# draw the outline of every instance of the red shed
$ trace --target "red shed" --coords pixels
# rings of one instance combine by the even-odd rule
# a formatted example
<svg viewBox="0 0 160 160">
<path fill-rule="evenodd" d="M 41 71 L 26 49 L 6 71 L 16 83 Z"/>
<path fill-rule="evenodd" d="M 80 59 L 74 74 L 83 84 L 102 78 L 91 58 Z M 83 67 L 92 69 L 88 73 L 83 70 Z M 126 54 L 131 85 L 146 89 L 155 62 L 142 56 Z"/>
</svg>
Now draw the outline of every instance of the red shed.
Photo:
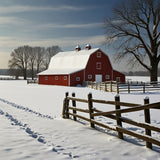
<svg viewBox="0 0 160 160">
<path fill-rule="evenodd" d="M 89 81 L 94 81 L 98 82 L 115 80 L 121 82 L 125 82 L 125 75 L 117 71 L 113 70 L 112 66 L 108 57 L 105 53 L 98 48 L 91 49 L 91 45 L 86 45 L 86 49 L 84 50 L 80 50 L 82 49 L 78 46 L 77 46 L 75 51 L 65 52 L 60 52 L 51 58 L 51 60 L 48 69 L 38 74 L 39 78 L 39 84 L 56 85 L 71 86 L 82 85 L 84 82 Z"/>
</svg>

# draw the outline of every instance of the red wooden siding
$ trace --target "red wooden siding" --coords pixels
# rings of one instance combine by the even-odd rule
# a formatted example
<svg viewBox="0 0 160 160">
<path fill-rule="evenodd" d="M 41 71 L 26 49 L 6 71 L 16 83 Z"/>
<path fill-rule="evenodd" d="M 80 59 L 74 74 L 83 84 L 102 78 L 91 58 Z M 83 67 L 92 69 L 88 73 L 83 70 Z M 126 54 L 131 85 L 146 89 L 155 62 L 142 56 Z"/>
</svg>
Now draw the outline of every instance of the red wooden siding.
<svg viewBox="0 0 160 160">
<path fill-rule="evenodd" d="M 113 73 L 113 80 L 120 82 L 125 82 L 125 75 L 119 72 L 114 70 Z"/>
<path fill-rule="evenodd" d="M 112 67 L 109 59 L 107 55 L 105 54 L 100 50 L 96 51 L 98 52 L 93 53 L 90 57 L 85 70 L 85 81 L 95 81 L 95 75 L 99 75 L 98 74 L 102 75 L 102 81 L 112 80 Z M 92 78 L 90 79 L 89 80 L 88 75 L 92 75 Z M 106 79 L 106 75 L 108 75 L 109 79 Z"/>
<path fill-rule="evenodd" d="M 59 85 L 68 86 L 69 84 L 69 76 L 67 75 L 39 75 L 39 84 L 54 85 Z M 66 77 L 66 80 L 63 78 Z"/>
<path fill-rule="evenodd" d="M 70 75 L 70 86 L 77 86 L 78 84 L 82 85 L 84 78 L 84 70 L 81 71 L 77 72 L 76 72 Z M 77 80 L 78 76 L 80 78 L 78 82 Z"/>
</svg>

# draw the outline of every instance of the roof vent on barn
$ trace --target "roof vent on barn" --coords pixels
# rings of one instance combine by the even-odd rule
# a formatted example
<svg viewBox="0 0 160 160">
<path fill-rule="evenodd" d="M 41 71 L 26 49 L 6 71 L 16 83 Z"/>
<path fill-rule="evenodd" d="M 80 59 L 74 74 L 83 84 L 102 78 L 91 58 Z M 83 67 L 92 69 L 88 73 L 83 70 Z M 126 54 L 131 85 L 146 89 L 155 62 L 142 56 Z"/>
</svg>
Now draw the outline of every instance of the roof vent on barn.
<svg viewBox="0 0 160 160">
<path fill-rule="evenodd" d="M 78 44 L 75 48 L 75 49 L 77 52 L 81 50 L 81 48 Z"/>
<path fill-rule="evenodd" d="M 89 44 L 88 44 L 85 46 L 86 50 L 90 50 L 91 49 L 91 45 Z"/>
</svg>

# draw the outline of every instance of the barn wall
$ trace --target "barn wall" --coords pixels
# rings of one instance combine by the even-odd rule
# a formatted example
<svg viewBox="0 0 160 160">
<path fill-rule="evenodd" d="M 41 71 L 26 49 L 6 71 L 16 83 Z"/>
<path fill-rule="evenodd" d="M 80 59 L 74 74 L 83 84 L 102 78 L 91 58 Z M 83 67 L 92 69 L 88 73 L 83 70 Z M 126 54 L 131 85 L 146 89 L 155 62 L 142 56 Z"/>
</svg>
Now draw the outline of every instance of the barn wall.
<svg viewBox="0 0 160 160">
<path fill-rule="evenodd" d="M 39 75 L 39 84 L 54 85 L 59 85 L 68 86 L 69 84 L 69 76 L 68 75 Z M 66 76 L 67 79 L 65 80 L 64 81 L 64 76 Z M 56 77 L 58 77 L 57 81 L 56 78 Z"/>
<path fill-rule="evenodd" d="M 112 74 L 113 76 L 112 70 L 113 72 L 112 67 L 110 61 L 107 55 L 105 54 L 100 50 L 97 51 L 93 54 L 91 55 L 86 67 L 85 72 L 85 81 L 95 81 L 95 75 L 97 74 L 101 74 L 102 76 L 102 81 L 108 81 L 112 80 Z M 97 69 L 96 63 L 99 62 L 101 63 L 101 69 Z M 101 57 L 97 57 L 97 52 L 101 53 Z M 92 75 L 92 78 L 90 79 L 89 80 L 88 75 Z M 106 75 L 110 75 L 109 76 L 106 80 Z"/>
<path fill-rule="evenodd" d="M 125 75 L 119 72 L 114 70 L 113 73 L 113 80 L 116 81 L 121 82 L 125 82 Z"/>
<path fill-rule="evenodd" d="M 82 85 L 84 78 L 84 70 L 77 72 L 70 75 L 70 86 L 76 86 L 80 84 L 81 85 Z M 79 77 L 80 79 L 78 82 L 76 78 Z"/>
</svg>

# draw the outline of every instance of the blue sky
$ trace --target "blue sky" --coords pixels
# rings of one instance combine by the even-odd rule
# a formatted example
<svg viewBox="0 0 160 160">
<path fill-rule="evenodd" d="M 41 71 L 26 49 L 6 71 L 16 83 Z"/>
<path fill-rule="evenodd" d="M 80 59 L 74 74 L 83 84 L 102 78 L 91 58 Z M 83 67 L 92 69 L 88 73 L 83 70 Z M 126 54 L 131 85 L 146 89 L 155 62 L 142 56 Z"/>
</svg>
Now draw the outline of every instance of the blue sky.
<svg viewBox="0 0 160 160">
<path fill-rule="evenodd" d="M 110 16 L 112 8 L 119 0 L 0 0 L 0 68 L 7 68 L 8 64 L 8 60 L 12 51 L 16 48 L 20 46 L 26 45 L 35 46 L 42 46 L 46 47 L 54 45 L 59 45 L 63 51 L 73 50 L 78 43 L 82 48 L 83 48 L 86 43 L 90 43 L 94 49 L 95 46 L 103 49 L 108 55 L 113 53 L 105 47 L 102 44 L 104 40 L 104 35 L 105 31 L 103 28 L 103 22 L 106 17 Z"/>
</svg>

